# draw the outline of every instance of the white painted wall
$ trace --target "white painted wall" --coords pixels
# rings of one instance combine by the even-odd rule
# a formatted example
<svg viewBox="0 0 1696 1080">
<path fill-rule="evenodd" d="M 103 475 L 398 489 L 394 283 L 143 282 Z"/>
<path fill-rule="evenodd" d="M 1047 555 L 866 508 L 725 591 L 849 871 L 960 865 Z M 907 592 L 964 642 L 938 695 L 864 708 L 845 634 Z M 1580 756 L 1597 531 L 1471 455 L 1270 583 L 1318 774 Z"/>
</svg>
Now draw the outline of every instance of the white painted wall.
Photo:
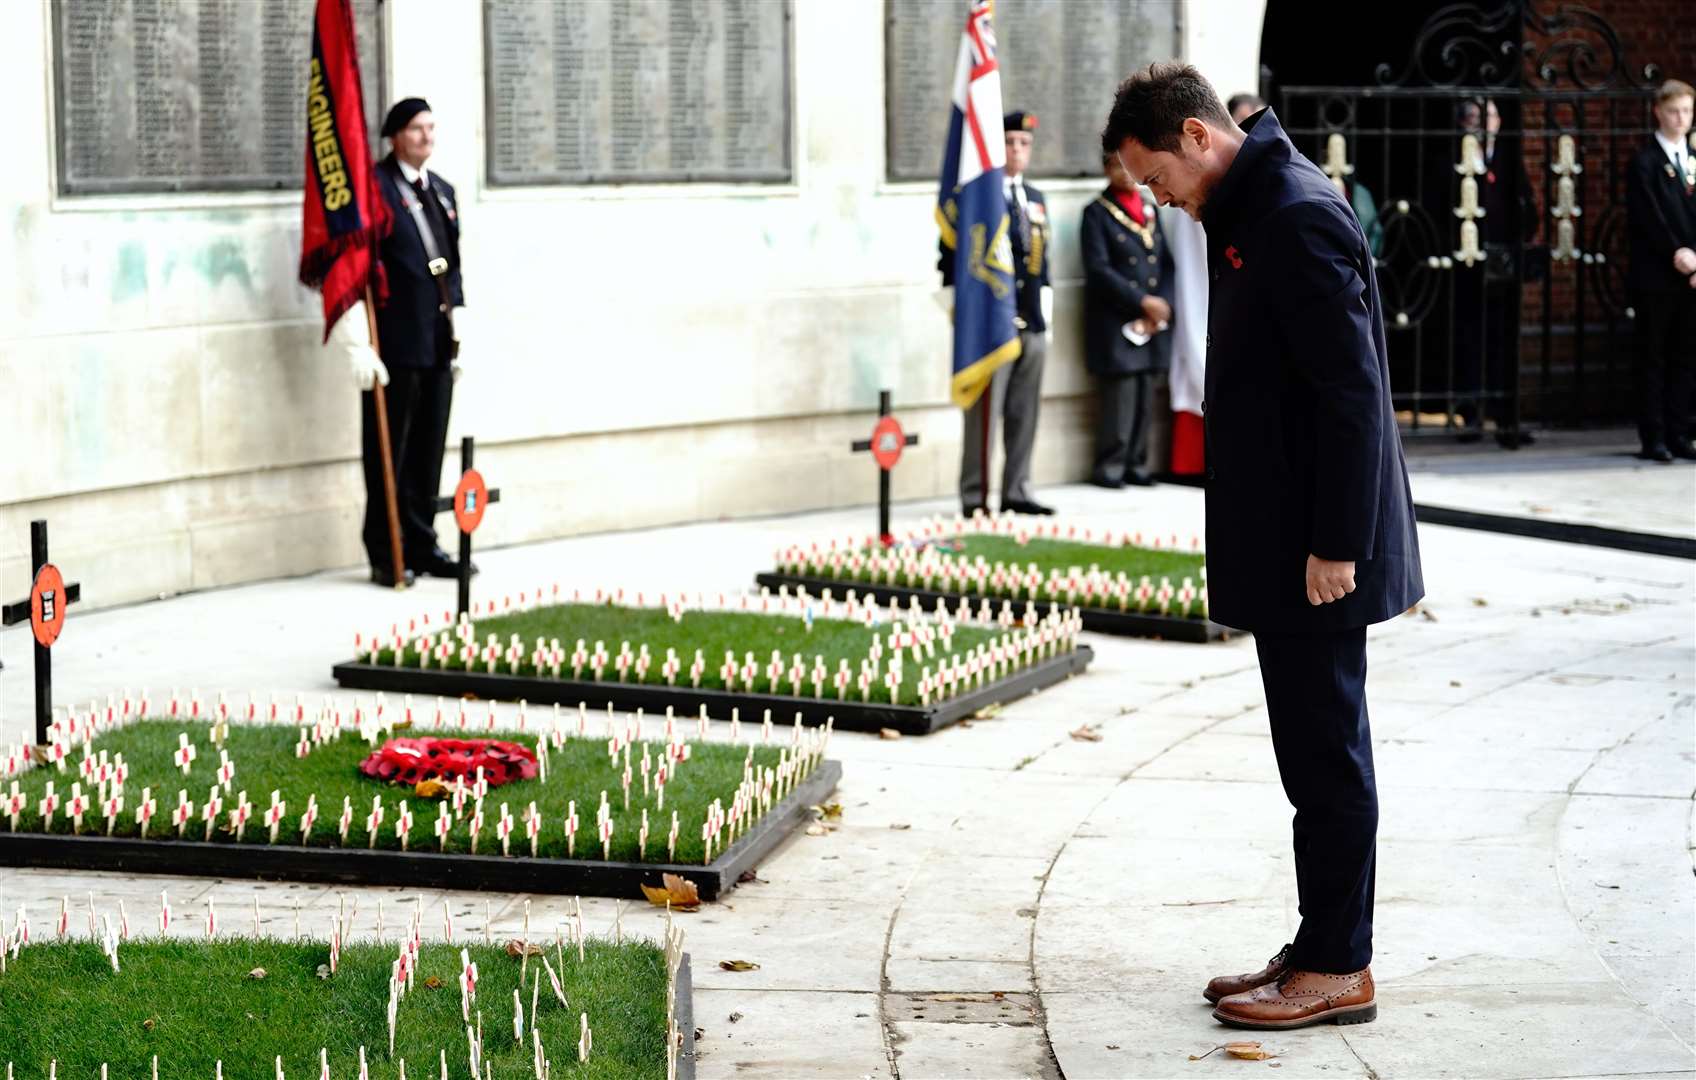
<svg viewBox="0 0 1696 1080">
<path fill-rule="evenodd" d="M 465 0 L 396 0 L 388 36 L 392 96 L 423 94 L 436 107 L 439 171 L 460 189 L 470 318 L 451 436 L 477 435 L 480 467 L 506 493 L 478 540 L 493 545 L 602 529 L 867 502 L 875 496 L 873 467 L 846 447 L 868 429 L 879 386 L 892 387 L 904 421 L 923 438 L 897 471 L 898 497 L 953 491 L 959 450 L 959 413 L 947 404 L 947 324 L 935 305 L 933 186 L 883 181 L 881 3 L 795 3 L 795 183 L 783 187 L 679 186 L 487 190 L 482 183 L 481 5 Z M 0 597 L 26 592 L 29 518 L 51 519 L 56 560 L 85 584 L 89 606 L 361 562 L 357 401 L 340 363 L 317 347 L 318 300 L 297 284 L 299 196 L 231 195 L 65 198 L 54 195 L 48 0 L 12 0 L 0 46 L 0 87 L 14 124 L 0 181 L 0 213 L 11 236 L 0 279 Z M 1039 483 L 1082 478 L 1089 464 L 1089 384 L 1079 357 L 1077 219 L 1093 183 L 1045 183 L 1057 223 L 1058 333 L 1048 368 L 1036 470 Z M 1185 15 L 1187 48 L 1225 93 L 1254 85 L 1262 4 L 1256 0 L 1192 0 Z"/>
</svg>

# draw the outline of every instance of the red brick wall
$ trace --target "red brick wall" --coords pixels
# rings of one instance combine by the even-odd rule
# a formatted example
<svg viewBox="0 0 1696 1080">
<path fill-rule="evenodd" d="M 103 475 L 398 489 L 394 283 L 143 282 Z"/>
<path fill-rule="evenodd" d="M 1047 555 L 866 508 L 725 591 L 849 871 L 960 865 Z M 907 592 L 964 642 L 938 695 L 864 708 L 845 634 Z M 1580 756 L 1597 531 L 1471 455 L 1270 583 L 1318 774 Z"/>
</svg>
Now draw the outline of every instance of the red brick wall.
<svg viewBox="0 0 1696 1080">
<path fill-rule="evenodd" d="M 1585 131 L 1577 137 L 1583 171 L 1576 198 L 1584 213 L 1578 222 L 1578 247 L 1606 257 L 1604 264 L 1556 263 L 1552 265 L 1550 309 L 1557 324 L 1571 324 L 1580 318 L 1592 325 L 1606 322 L 1609 311 L 1626 305 L 1621 282 L 1627 258 L 1622 171 L 1629 156 L 1642 144 L 1653 124 L 1646 102 L 1632 99 L 1590 100 L 1582 108 L 1560 100 L 1539 104 L 1528 98 L 1522 122 L 1526 133 L 1524 157 L 1537 207 L 1538 227 L 1534 242 L 1553 245 L 1557 231 L 1548 210 L 1554 182 L 1548 170 L 1558 132 L 1581 124 Z M 1677 0 L 1603 0 L 1590 8 L 1614 26 L 1629 75 L 1639 78 L 1644 63 L 1657 64 L 1663 76 L 1696 82 L 1696 20 L 1688 3 Z M 1526 288 L 1521 318 L 1528 333 L 1541 324 L 1545 291 L 1536 285 Z M 1582 39 L 1591 42 L 1603 68 L 1613 61 L 1601 38 L 1568 32 L 1560 40 Z M 1573 89 L 1565 57 L 1556 53 L 1557 90 Z M 1591 275 L 1594 286 L 1581 313 L 1577 282 L 1580 273 Z M 1559 0 L 1536 0 L 1535 10 L 1547 18 L 1562 9 Z M 1528 39 L 1536 51 L 1550 43 L 1534 35 Z"/>
</svg>

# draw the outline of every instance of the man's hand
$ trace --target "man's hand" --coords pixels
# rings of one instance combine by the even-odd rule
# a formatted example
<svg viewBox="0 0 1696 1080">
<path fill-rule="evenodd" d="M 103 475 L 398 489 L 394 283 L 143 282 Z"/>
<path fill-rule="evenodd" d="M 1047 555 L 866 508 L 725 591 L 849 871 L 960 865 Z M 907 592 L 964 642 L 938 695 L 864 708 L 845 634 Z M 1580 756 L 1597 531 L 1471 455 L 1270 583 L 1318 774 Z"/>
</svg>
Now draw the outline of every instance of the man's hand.
<svg viewBox="0 0 1696 1080">
<path fill-rule="evenodd" d="M 1144 314 L 1151 322 L 1157 325 L 1170 322 L 1172 313 L 1170 305 L 1163 298 L 1153 295 L 1148 295 L 1141 301 L 1141 307 Z"/>
<path fill-rule="evenodd" d="M 340 352 L 347 363 L 354 386 L 361 391 L 370 391 L 375 384 L 388 385 L 390 380 L 387 368 L 371 346 L 370 334 L 364 301 L 356 301 L 332 326 L 326 345 Z"/>
<path fill-rule="evenodd" d="M 1674 268 L 1678 273 L 1686 275 L 1696 274 L 1696 250 L 1686 247 L 1677 249 L 1674 254 Z"/>
<path fill-rule="evenodd" d="M 345 346 L 345 352 L 354 386 L 361 391 L 371 391 L 375 382 L 385 387 L 389 385 L 390 379 L 386 366 L 370 346 L 354 344 Z"/>
<path fill-rule="evenodd" d="M 1355 590 L 1355 563 L 1351 561 L 1336 561 L 1324 559 L 1310 554 L 1306 567 L 1306 594 L 1311 605 L 1318 606 L 1338 600 Z"/>
</svg>

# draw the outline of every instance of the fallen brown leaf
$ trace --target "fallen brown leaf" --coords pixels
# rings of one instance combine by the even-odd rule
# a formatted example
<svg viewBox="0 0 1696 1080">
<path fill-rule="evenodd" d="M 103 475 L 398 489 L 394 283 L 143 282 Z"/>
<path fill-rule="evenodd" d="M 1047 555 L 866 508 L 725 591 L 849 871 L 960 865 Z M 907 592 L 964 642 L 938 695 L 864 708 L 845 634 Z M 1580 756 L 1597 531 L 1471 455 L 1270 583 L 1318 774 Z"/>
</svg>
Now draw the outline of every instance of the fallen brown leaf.
<svg viewBox="0 0 1696 1080">
<path fill-rule="evenodd" d="M 1079 741 L 1098 742 L 1103 741 L 1104 735 L 1093 726 L 1086 724 L 1069 732 L 1071 738 Z"/>
<path fill-rule="evenodd" d="M 1471 601 L 1475 607 L 1487 607 L 1488 603 L 1487 599 L 1480 597 L 1476 597 Z"/>
<path fill-rule="evenodd" d="M 1224 1045 L 1226 1053 L 1235 1058 L 1247 1060 L 1267 1060 L 1275 1056 L 1272 1052 L 1265 1050 L 1260 1042 L 1232 1042 Z"/>
<path fill-rule="evenodd" d="M 541 945 L 534 943 L 528 943 L 519 939 L 512 939 L 507 942 L 505 949 L 506 953 L 511 957 L 517 958 L 525 956 L 539 956 L 544 955 L 544 950 Z"/>
<path fill-rule="evenodd" d="M 442 981 L 439 977 L 433 975 L 428 977 L 423 981 L 427 988 L 434 989 L 439 989 L 444 985 Z"/>
<path fill-rule="evenodd" d="M 820 824 L 815 823 L 807 827 L 804 831 L 807 836 L 820 836 L 827 835 L 830 830 Z"/>
<path fill-rule="evenodd" d="M 260 980 L 266 978 L 267 974 L 266 970 L 262 967 L 256 967 L 247 973 L 246 978 L 256 980 Z"/>
<path fill-rule="evenodd" d="M 442 797 L 448 794 L 450 790 L 449 786 L 440 780 L 432 778 L 426 778 L 415 785 L 415 795 L 422 798 L 435 798 Z"/>
<path fill-rule="evenodd" d="M 733 1012 L 727 1016 L 730 1023 L 738 1023 L 744 1016 L 744 1014 L 740 1012 Z"/>
<path fill-rule="evenodd" d="M 841 817 L 844 809 L 840 803 L 831 803 L 812 807 L 811 808 L 819 813 L 822 818 L 827 819 L 837 819 Z"/>
<path fill-rule="evenodd" d="M 698 888 L 693 882 L 670 873 L 664 873 L 662 877 L 662 887 L 656 888 L 646 885 L 641 886 L 643 893 L 649 902 L 655 906 L 665 907 L 668 903 L 673 910 L 684 911 L 697 911 L 701 903 L 698 893 Z"/>
<path fill-rule="evenodd" d="M 744 960 L 730 960 L 728 961 L 720 961 L 719 966 L 723 970 L 735 972 L 743 972 L 759 970 L 760 964 Z"/>
<path fill-rule="evenodd" d="M 1002 710 L 1001 704 L 997 703 L 992 703 L 981 708 L 973 714 L 972 719 L 977 720 L 988 720 L 996 718 Z"/>
<path fill-rule="evenodd" d="M 1189 1060 L 1194 1061 L 1203 1059 L 1221 1050 L 1231 1057 L 1247 1060 L 1266 1060 L 1275 1056 L 1272 1052 L 1265 1050 L 1260 1042 L 1232 1042 L 1216 1046 L 1202 1055 L 1190 1055 Z"/>
<path fill-rule="evenodd" d="M 898 831 L 903 831 L 910 830 L 912 826 L 910 823 L 891 823 L 889 827 L 891 830 Z"/>
<path fill-rule="evenodd" d="M 902 738 L 902 734 L 898 729 L 887 728 L 881 728 L 879 734 L 881 739 L 888 740 L 896 740 Z"/>
<path fill-rule="evenodd" d="M 144 1019 L 142 1025 L 146 1031 L 152 1031 L 156 1026 L 156 1019 L 152 1017 Z"/>
</svg>

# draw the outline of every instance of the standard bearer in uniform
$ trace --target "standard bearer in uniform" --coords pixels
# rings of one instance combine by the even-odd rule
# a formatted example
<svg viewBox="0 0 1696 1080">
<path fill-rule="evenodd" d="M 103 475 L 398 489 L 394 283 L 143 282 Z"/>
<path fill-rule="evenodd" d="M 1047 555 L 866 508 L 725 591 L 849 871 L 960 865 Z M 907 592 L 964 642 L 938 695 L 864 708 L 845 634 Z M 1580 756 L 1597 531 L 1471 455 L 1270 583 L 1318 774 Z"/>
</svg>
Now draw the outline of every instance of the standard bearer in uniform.
<svg viewBox="0 0 1696 1080">
<path fill-rule="evenodd" d="M 460 258 L 458 202 L 452 185 L 426 167 L 435 145 L 435 121 L 426 100 L 412 96 L 394 104 L 380 129 L 392 149 L 376 166 L 379 187 L 394 216 L 395 226 L 378 250 L 387 280 L 387 295 L 379 300 L 376 320 L 381 357 L 368 339 L 367 320 L 362 308 L 337 321 L 331 337 L 345 349 L 355 383 L 362 391 L 362 446 L 367 503 L 363 532 L 373 582 L 386 585 L 393 581 L 385 511 L 373 382 L 384 384 L 405 566 L 409 582 L 415 573 L 452 578 L 458 576 L 458 563 L 438 543 L 434 522 L 454 386 L 461 372 L 458 360 L 464 305 Z"/>
<path fill-rule="evenodd" d="M 1051 337 L 1052 293 L 1048 271 L 1052 232 L 1044 195 L 1024 180 L 1038 123 L 1035 114 L 1016 110 L 1003 117 L 1006 152 L 1005 187 L 1013 258 L 1016 318 L 1022 350 L 1018 359 L 997 369 L 990 386 L 964 414 L 960 493 L 963 513 L 968 516 L 988 506 L 989 487 L 988 472 L 997 417 L 1004 426 L 1004 461 L 1001 502 L 1002 510 L 1047 516 L 1055 511 L 1037 502 L 1030 486 L 1030 471 L 1040 407 L 1042 371 Z M 945 288 L 953 287 L 953 253 L 944 248 L 939 263 Z"/>
</svg>

